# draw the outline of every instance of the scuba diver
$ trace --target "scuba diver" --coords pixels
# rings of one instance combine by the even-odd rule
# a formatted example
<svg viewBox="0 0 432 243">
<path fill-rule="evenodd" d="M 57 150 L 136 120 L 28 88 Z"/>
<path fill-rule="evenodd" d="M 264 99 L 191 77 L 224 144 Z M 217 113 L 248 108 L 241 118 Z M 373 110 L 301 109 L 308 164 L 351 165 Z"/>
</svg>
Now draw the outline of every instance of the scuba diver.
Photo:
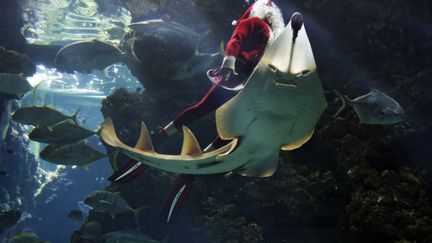
<svg viewBox="0 0 432 243">
<path fill-rule="evenodd" d="M 281 34 L 285 28 L 284 20 L 280 9 L 270 0 L 256 0 L 245 12 L 238 20 L 232 22 L 236 26 L 224 52 L 224 58 L 220 67 L 208 70 L 207 75 L 212 82 L 214 83 L 201 100 L 193 106 L 187 108 L 181 112 L 168 124 L 159 130 L 159 136 L 164 137 L 168 137 L 180 130 L 182 126 L 202 117 L 207 114 L 214 111 L 237 94 L 239 89 L 252 72 L 260 60 L 267 46 Z M 195 175 L 180 175 L 170 193 L 166 199 L 161 211 L 161 218 L 164 223 L 171 223 L 180 210 L 186 199 L 191 189 Z M 134 178 L 148 167 L 143 162 L 133 160 L 112 175 L 110 181 L 127 181 Z M 219 148 L 229 142 L 218 137 L 204 150 L 205 152 L 210 150 Z M 292 24 L 294 31 L 298 31 L 303 23 L 301 16 L 297 20 L 298 24 Z M 294 14 L 292 20 L 294 20 Z"/>
</svg>

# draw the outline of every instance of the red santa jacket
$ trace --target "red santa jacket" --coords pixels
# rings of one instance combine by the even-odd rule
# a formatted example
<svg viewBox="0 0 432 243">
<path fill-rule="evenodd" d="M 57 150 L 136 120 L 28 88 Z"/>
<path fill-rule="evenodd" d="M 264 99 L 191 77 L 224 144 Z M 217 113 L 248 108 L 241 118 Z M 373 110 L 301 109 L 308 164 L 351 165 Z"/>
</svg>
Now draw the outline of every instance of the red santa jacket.
<svg viewBox="0 0 432 243">
<path fill-rule="evenodd" d="M 240 59 L 247 63 L 252 68 L 256 66 L 260 59 L 270 37 L 270 29 L 268 24 L 262 19 L 258 17 L 250 17 L 240 21 L 234 31 L 230 40 L 227 44 L 226 49 L 224 55 L 225 57 L 222 66 L 235 70 L 235 63 L 236 59 Z"/>
</svg>

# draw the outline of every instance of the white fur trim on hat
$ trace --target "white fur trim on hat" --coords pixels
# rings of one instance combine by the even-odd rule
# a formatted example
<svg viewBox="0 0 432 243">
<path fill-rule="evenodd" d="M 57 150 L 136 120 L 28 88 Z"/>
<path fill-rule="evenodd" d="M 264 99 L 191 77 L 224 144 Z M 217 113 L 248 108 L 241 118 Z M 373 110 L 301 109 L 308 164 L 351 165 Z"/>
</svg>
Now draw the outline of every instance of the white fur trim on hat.
<svg viewBox="0 0 432 243">
<path fill-rule="evenodd" d="M 285 27 L 283 16 L 280 10 L 274 2 L 273 3 L 272 1 L 270 6 L 268 6 L 268 0 L 257 0 L 254 4 L 251 11 L 250 16 L 251 17 L 259 17 L 266 20 L 269 24 L 270 27 L 272 31 L 273 37 L 274 38 L 278 37 L 283 31 Z"/>
</svg>

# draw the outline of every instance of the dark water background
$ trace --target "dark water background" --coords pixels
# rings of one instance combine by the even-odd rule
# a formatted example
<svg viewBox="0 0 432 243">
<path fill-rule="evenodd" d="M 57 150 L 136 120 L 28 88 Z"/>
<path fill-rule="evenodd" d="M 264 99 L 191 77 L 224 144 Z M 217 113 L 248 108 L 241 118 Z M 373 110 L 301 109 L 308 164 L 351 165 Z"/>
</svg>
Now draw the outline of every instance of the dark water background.
<svg viewBox="0 0 432 243">
<path fill-rule="evenodd" d="M 110 186 L 106 179 L 113 171 L 105 160 L 94 162 L 89 171 L 67 168 L 63 175 L 48 186 L 38 199 L 33 197 L 38 185 L 37 161 L 26 150 L 29 145 L 21 136 L 26 132 L 16 123 L 10 126 L 20 132 L 20 136 L 13 136 L 10 129 L 0 152 L 0 168 L 8 170 L 8 176 L 0 179 L 0 209 L 19 208 L 33 217 L 24 220 L 2 236 L 21 229 L 34 232 L 42 239 L 56 243 L 71 242 L 100 242 L 79 239 L 80 231 L 72 233 L 84 224 L 71 222 L 66 216 L 91 191 L 105 188 L 119 192 L 132 207 L 148 205 L 153 209 L 142 215 L 142 232 L 160 240 L 169 235 L 170 242 L 432 242 L 431 168 L 432 114 L 430 108 L 432 93 L 432 59 L 432 3 L 426 0 L 352 1 L 285 0 L 276 2 L 283 12 L 286 22 L 295 10 L 302 13 L 329 105 L 318 125 L 313 139 L 300 149 L 289 153 L 281 152 L 282 160 L 276 175 L 268 179 L 235 177 L 227 179 L 216 176 L 199 177 L 177 224 L 170 226 L 161 225 L 157 219 L 157 213 L 176 176 L 151 169 L 130 184 Z M 181 84 L 142 77 L 137 67 L 128 66 L 144 85 L 144 92 L 116 91 L 102 106 L 85 108 L 80 117 L 87 120 L 86 126 L 95 128 L 105 115 L 119 120 L 119 129 L 125 129 L 124 140 L 134 143 L 138 121 L 143 120 L 153 129 L 168 122 L 177 112 L 198 99 L 209 86 L 203 75 Z M 211 30 L 199 47 L 202 52 L 215 52 L 221 40 L 227 41 L 233 29 L 231 22 L 239 17 L 247 7 L 246 2 L 233 0 L 173 1 L 97 0 L 98 12 L 113 13 L 121 6 L 131 12 L 131 22 L 168 16 L 200 33 Z M 374 126 L 360 125 L 354 112 L 349 110 L 336 119 L 330 118 L 341 104 L 330 90 L 337 89 L 351 97 L 367 93 L 371 87 L 389 92 L 404 108 L 409 118 L 407 122 L 391 126 Z M 22 4 L 26 1 L 3 0 L 0 4 L 0 46 L 28 55 L 34 64 L 52 67 L 53 57 L 62 45 L 27 44 L 22 34 Z M 86 221 L 97 220 L 103 223 L 103 233 L 131 228 L 132 221 L 126 214 L 114 221 L 107 215 L 91 213 Z M 0 58 L 0 72 L 24 72 L 31 76 L 35 68 L 16 57 L 18 61 L 2 54 Z M 192 127 L 202 145 L 207 144 L 213 136 L 212 117 L 208 117 L 201 123 L 194 123 Z M 167 150 L 177 150 L 180 143 L 179 136 L 175 142 L 160 145 Z M 7 115 L 8 97 L 2 97 L 2 116 Z M 69 114 L 78 108 L 79 104 L 65 107 Z M 103 149 L 96 138 L 90 141 L 93 146 Z M 115 75 L 123 75 L 122 81 L 130 72 L 122 70 Z M 153 82 L 158 84 L 158 90 L 144 84 Z M 53 166 L 41 164 L 48 170 L 53 170 Z M 103 74 L 97 71 L 96 76 L 103 80 Z M 108 96 L 113 90 L 114 86 L 106 90 Z M 82 82 L 87 83 L 84 76 L 79 76 Z M 164 58 L 156 57 L 155 62 Z"/>
</svg>

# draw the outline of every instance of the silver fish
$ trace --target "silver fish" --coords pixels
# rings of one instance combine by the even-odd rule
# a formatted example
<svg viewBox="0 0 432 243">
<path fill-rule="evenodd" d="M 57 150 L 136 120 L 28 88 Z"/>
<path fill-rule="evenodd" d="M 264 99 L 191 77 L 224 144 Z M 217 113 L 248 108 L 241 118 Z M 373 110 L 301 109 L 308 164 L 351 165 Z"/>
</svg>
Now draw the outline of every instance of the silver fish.
<svg viewBox="0 0 432 243">
<path fill-rule="evenodd" d="M 212 67 L 216 63 L 220 63 L 222 60 L 222 55 L 219 53 L 199 53 L 177 64 L 175 68 L 175 72 L 173 76 L 173 80 L 184 80 L 190 78 L 192 78 L 197 75 L 201 74 L 205 74 L 205 71 Z"/>
<path fill-rule="evenodd" d="M 56 68 L 62 71 L 71 72 L 75 71 L 82 72 L 89 72 L 95 69 L 103 70 L 110 65 L 120 60 L 124 53 L 118 48 L 107 43 L 97 40 L 91 41 L 83 41 L 77 42 L 67 45 L 60 49 L 56 55 L 54 63 Z"/>
<path fill-rule="evenodd" d="M 40 153 L 40 158 L 49 162 L 57 164 L 66 165 L 79 165 L 85 168 L 91 163 L 102 158 L 106 157 L 106 155 L 94 149 L 88 145 L 84 141 L 80 141 L 72 144 L 51 144 L 44 148 Z"/>
<path fill-rule="evenodd" d="M 91 207 L 94 211 L 99 212 L 105 212 L 111 214 L 112 217 L 115 218 L 115 215 L 119 213 L 131 211 L 134 214 L 137 225 L 139 225 L 139 219 L 138 215 L 141 210 L 148 208 L 147 206 L 136 209 L 131 208 L 127 202 L 121 197 L 119 193 L 115 193 L 106 191 L 93 191 L 84 199 L 84 203 Z"/>
<path fill-rule="evenodd" d="M 29 134 L 29 138 L 33 141 L 44 143 L 71 143 L 79 141 L 84 139 L 92 135 L 96 134 L 96 132 L 87 129 L 79 126 L 72 120 L 69 119 L 47 127 L 38 127 L 32 130 L 33 131 Z"/>
<path fill-rule="evenodd" d="M 65 120 L 68 119 L 74 120 L 76 123 L 76 118 L 78 114 L 79 110 L 77 110 L 75 114 L 71 116 L 68 116 L 53 108 L 46 106 L 34 106 L 30 107 L 23 107 L 19 109 L 12 115 L 12 119 L 17 122 L 28 125 L 39 126 L 50 126 Z"/>
<path fill-rule="evenodd" d="M 102 227 L 101 225 L 98 221 L 92 220 L 93 221 L 86 222 L 82 227 L 80 236 L 85 239 L 93 239 L 98 238 L 102 231 Z"/>
<path fill-rule="evenodd" d="M 189 38 L 194 44 L 201 36 L 192 29 L 181 24 L 170 20 L 171 19 L 153 19 L 155 20 L 150 20 L 132 23 L 128 26 L 132 29 L 137 33 L 141 35 L 144 34 L 168 34 L 173 36 L 177 35 L 179 36 Z"/>
<path fill-rule="evenodd" d="M 22 74 L 2 73 L 0 73 L 0 93 L 15 95 L 20 97 L 28 92 L 33 89 L 33 88 L 27 80 Z"/>
<path fill-rule="evenodd" d="M 83 212 L 81 210 L 73 209 L 75 210 L 71 210 L 67 216 L 70 219 L 74 221 L 81 221 L 84 219 Z"/>
<path fill-rule="evenodd" d="M 381 125 L 390 125 L 405 121 L 406 115 L 403 109 L 396 100 L 384 93 L 378 90 L 374 89 L 368 93 L 351 100 L 345 95 L 340 94 L 337 90 L 334 90 L 337 95 L 339 96 L 342 101 L 343 105 L 334 116 L 335 117 L 344 109 L 347 103 L 352 106 L 360 120 L 360 124 Z"/>
<path fill-rule="evenodd" d="M 22 231 L 19 231 L 14 234 L 9 236 L 7 240 L 8 243 L 49 243 L 48 241 L 44 241 L 39 239 L 34 233 Z"/>
</svg>

